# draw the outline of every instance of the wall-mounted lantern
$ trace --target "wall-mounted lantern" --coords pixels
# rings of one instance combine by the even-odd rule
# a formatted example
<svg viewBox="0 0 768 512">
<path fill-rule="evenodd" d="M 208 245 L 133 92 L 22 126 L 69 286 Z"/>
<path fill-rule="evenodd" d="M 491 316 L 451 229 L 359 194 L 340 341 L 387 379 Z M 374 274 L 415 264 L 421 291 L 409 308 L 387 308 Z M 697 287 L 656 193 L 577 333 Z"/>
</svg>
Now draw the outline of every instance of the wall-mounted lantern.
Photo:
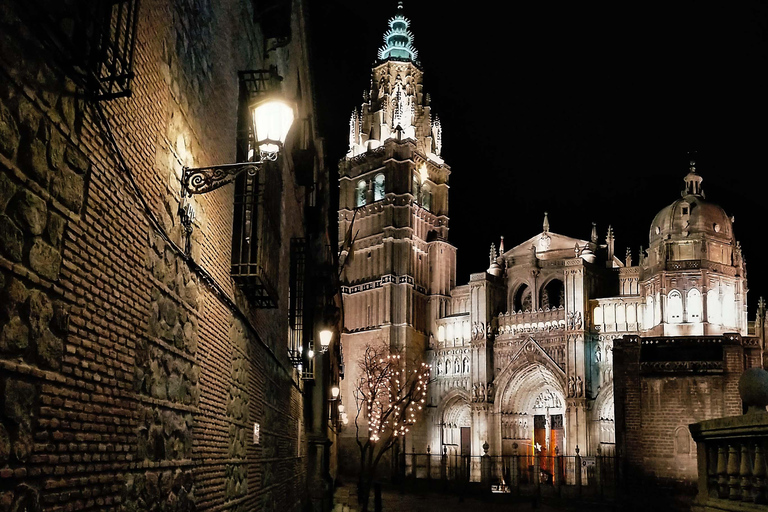
<svg viewBox="0 0 768 512">
<path fill-rule="evenodd" d="M 194 215 L 190 215 L 186 198 L 198 194 L 203 194 L 217 189 L 233 181 L 242 171 L 247 171 L 251 175 L 255 175 L 265 162 L 277 160 L 278 154 L 282 149 L 295 117 L 294 106 L 279 96 L 279 84 L 282 79 L 274 69 L 247 72 L 254 84 L 253 99 L 249 105 L 252 134 L 251 143 L 247 162 L 192 168 L 186 167 L 182 168 L 181 187 L 182 200 L 179 211 L 181 222 L 187 234 L 187 253 L 189 253 L 189 238 L 191 234 Z"/>
</svg>

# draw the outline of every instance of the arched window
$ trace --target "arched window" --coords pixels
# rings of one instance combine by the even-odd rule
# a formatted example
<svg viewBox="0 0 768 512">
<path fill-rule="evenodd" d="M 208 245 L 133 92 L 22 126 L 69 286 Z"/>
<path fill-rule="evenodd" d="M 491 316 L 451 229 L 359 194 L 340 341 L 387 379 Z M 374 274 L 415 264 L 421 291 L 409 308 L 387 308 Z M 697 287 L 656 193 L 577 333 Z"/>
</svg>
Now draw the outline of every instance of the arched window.
<svg viewBox="0 0 768 512">
<path fill-rule="evenodd" d="M 374 181 L 374 201 L 378 201 L 384 199 L 385 193 L 385 178 L 384 174 L 380 173 L 375 176 Z"/>
<path fill-rule="evenodd" d="M 514 302 L 514 307 L 515 311 L 530 311 L 532 307 L 532 297 L 530 288 L 526 285 L 522 285 L 518 290 L 515 295 Z"/>
<path fill-rule="evenodd" d="M 723 325 L 731 327 L 736 326 L 735 299 L 733 290 L 729 285 L 723 295 L 722 306 L 722 321 Z"/>
<path fill-rule="evenodd" d="M 366 205 L 367 195 L 367 185 L 365 180 L 360 180 L 357 185 L 356 190 L 356 206 L 358 207 Z"/>
<path fill-rule="evenodd" d="M 645 309 L 644 316 L 644 323 L 645 323 L 644 327 L 647 329 L 651 328 L 654 325 L 653 320 L 654 305 L 654 301 L 652 296 L 647 296 Z"/>
<path fill-rule="evenodd" d="M 599 326 L 603 325 L 603 312 L 602 307 L 599 306 L 594 309 L 593 316 L 593 321 L 594 325 Z"/>
<path fill-rule="evenodd" d="M 422 194 L 421 203 L 423 208 L 429 211 L 431 211 L 432 198 L 432 194 L 431 189 L 428 185 L 424 185 L 422 188 L 421 196 Z"/>
<path fill-rule="evenodd" d="M 465 357 L 463 360 L 463 363 L 462 372 L 466 374 L 467 373 L 469 373 L 469 359 Z"/>
<path fill-rule="evenodd" d="M 616 323 L 618 324 L 622 324 L 626 323 L 626 312 L 625 314 L 626 309 L 624 304 L 620 303 L 616 305 Z"/>
<path fill-rule="evenodd" d="M 455 372 L 456 374 L 460 374 L 461 372 L 461 364 L 458 358 L 455 361 Z"/>
<path fill-rule="evenodd" d="M 547 308 L 554 309 L 564 305 L 564 285 L 562 281 L 558 279 L 553 279 L 541 290 L 541 299 L 540 304 L 542 308 Z"/>
<path fill-rule="evenodd" d="M 691 438 L 688 427 L 680 427 L 676 428 L 674 440 L 675 444 L 675 453 L 679 455 L 687 454 L 691 454 Z"/>
<path fill-rule="evenodd" d="M 702 301 L 701 294 L 698 289 L 693 288 L 688 291 L 687 298 L 687 322 L 697 323 L 701 322 L 702 308 Z"/>
<path fill-rule="evenodd" d="M 721 311 L 719 299 L 719 292 L 716 290 L 709 290 L 707 293 L 707 322 L 714 324 L 720 324 L 722 320 L 721 319 Z"/>
<path fill-rule="evenodd" d="M 445 372 L 446 374 L 450 374 L 452 368 L 450 359 L 446 359 L 445 364 Z"/>
<path fill-rule="evenodd" d="M 668 323 L 681 323 L 683 310 L 682 297 L 681 293 L 677 290 L 672 290 L 668 295 L 667 307 L 668 315 Z"/>
<path fill-rule="evenodd" d="M 436 375 L 441 375 L 442 371 L 442 367 L 443 363 L 442 360 L 438 360 L 436 366 Z"/>
</svg>

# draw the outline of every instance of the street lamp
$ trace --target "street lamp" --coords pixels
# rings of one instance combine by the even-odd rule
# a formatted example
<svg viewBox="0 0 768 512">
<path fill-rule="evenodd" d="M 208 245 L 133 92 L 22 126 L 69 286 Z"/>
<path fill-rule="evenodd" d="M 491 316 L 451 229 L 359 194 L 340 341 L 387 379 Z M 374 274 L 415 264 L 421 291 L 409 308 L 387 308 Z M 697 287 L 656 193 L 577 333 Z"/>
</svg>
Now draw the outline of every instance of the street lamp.
<svg viewBox="0 0 768 512">
<path fill-rule="evenodd" d="M 189 240 L 194 219 L 194 211 L 186 201 L 187 197 L 212 191 L 232 182 L 242 171 L 247 171 L 253 177 L 266 161 L 276 161 L 294 120 L 294 106 L 278 96 L 279 83 L 282 79 L 274 68 L 250 72 L 256 85 L 254 99 L 249 106 L 250 118 L 253 138 L 247 162 L 193 168 L 183 167 L 181 181 L 181 192 L 182 200 L 179 210 L 179 215 L 187 237 L 187 255 L 189 251 Z M 255 155 L 255 148 L 258 148 L 258 156 Z"/>
<path fill-rule="evenodd" d="M 339 387 L 335 385 L 331 388 L 332 399 L 334 399 L 334 400 L 338 398 L 340 391 Z"/>
<path fill-rule="evenodd" d="M 320 343 L 322 348 L 322 352 L 326 352 L 332 340 L 333 335 L 333 331 L 329 328 L 325 328 L 319 331 Z"/>
</svg>

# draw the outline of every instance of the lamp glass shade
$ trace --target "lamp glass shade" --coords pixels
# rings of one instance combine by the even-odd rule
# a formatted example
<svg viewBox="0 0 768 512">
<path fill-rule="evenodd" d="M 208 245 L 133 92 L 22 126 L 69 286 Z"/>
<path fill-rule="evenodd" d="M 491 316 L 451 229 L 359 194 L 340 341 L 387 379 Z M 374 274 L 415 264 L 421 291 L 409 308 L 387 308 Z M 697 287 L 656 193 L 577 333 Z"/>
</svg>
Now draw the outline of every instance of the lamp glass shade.
<svg viewBox="0 0 768 512">
<path fill-rule="evenodd" d="M 320 343 L 322 347 L 326 348 L 330 345 L 333 335 L 333 331 L 329 329 L 324 329 L 319 332 Z"/>
<path fill-rule="evenodd" d="M 333 399 L 338 398 L 340 390 L 338 386 L 334 386 L 331 388 L 331 392 Z"/>
<path fill-rule="evenodd" d="M 255 140 L 261 154 L 276 154 L 280 149 L 284 143 L 291 126 L 294 120 L 294 110 L 288 103 L 275 99 L 270 99 L 253 105 L 252 110 L 253 125 Z"/>
</svg>

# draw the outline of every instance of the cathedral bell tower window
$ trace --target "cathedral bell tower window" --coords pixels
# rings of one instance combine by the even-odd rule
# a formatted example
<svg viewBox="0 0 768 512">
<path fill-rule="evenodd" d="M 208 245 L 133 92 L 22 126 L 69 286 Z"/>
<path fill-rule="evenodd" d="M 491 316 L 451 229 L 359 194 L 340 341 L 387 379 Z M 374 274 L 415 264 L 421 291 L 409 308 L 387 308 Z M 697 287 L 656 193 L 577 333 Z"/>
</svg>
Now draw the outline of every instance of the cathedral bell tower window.
<svg viewBox="0 0 768 512">
<path fill-rule="evenodd" d="M 380 173 L 375 176 L 374 181 L 374 201 L 378 201 L 384 199 L 385 193 L 385 175 Z"/>
<path fill-rule="evenodd" d="M 356 207 L 360 207 L 366 205 L 367 193 L 367 185 L 365 180 L 360 180 L 357 185 L 356 190 L 356 202 L 355 200 Z"/>
</svg>

